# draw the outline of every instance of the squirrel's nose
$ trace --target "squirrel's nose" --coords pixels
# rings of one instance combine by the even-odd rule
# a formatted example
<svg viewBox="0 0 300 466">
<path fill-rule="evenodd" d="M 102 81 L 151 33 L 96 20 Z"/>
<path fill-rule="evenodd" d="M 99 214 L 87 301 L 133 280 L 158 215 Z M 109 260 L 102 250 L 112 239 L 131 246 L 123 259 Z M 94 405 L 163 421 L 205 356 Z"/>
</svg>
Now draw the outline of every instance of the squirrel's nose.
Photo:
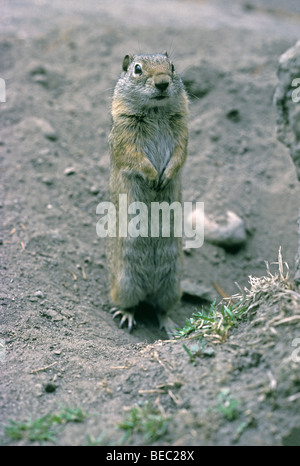
<svg viewBox="0 0 300 466">
<path fill-rule="evenodd" d="M 169 84 L 168 82 L 158 82 L 160 83 L 155 83 L 156 88 L 160 90 L 161 91 L 165 91 L 167 88 Z"/>
<path fill-rule="evenodd" d="M 165 78 L 161 77 L 160 79 L 155 80 L 155 87 L 161 91 L 165 91 L 169 85 L 169 80 Z"/>
</svg>

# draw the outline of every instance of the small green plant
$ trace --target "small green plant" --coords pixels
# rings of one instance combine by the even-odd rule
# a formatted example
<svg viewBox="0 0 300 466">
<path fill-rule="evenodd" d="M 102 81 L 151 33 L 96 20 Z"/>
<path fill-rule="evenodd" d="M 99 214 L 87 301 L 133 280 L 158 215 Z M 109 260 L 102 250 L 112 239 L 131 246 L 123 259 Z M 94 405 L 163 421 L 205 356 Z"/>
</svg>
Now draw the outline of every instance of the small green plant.
<svg viewBox="0 0 300 466">
<path fill-rule="evenodd" d="M 218 396 L 218 400 L 217 411 L 223 415 L 228 421 L 232 421 L 238 418 L 240 414 L 239 407 L 239 401 L 230 394 L 230 390 L 227 388 L 221 391 Z"/>
<path fill-rule="evenodd" d="M 30 420 L 26 422 L 18 422 L 11 420 L 9 424 L 4 429 L 6 436 L 13 440 L 27 439 L 32 442 L 36 441 L 41 443 L 46 441 L 54 443 L 56 438 L 57 432 L 56 427 L 70 422 L 82 422 L 86 416 L 80 408 L 65 408 L 55 414 L 49 413 L 35 420 Z"/>
<path fill-rule="evenodd" d="M 190 359 L 190 362 L 194 365 L 196 365 L 196 358 L 199 354 L 200 349 L 200 345 L 196 343 L 197 344 L 193 345 L 189 348 L 184 344 L 182 345 L 184 350 L 185 350 L 188 355 Z"/>
<path fill-rule="evenodd" d="M 197 359 L 195 358 L 203 356 L 206 357 L 211 357 L 215 355 L 215 350 L 211 347 L 205 347 L 205 341 L 203 338 L 202 341 L 197 341 L 190 346 L 188 348 L 188 346 L 184 344 L 182 345 L 184 350 L 185 350 L 188 355 L 190 359 L 190 362 L 194 365 L 196 365 Z"/>
<path fill-rule="evenodd" d="M 243 305 L 243 300 L 241 300 L 237 303 L 227 303 L 229 304 L 219 303 L 217 306 L 214 300 L 208 311 L 203 308 L 198 312 L 193 314 L 191 318 L 186 319 L 185 325 L 182 329 L 178 329 L 178 331 L 174 338 L 185 338 L 189 336 L 193 338 L 199 338 L 200 336 L 211 339 L 216 342 L 222 342 L 226 340 L 229 331 L 243 315 L 247 309 L 247 307 Z"/>
<path fill-rule="evenodd" d="M 87 437 L 87 446 L 106 446 L 108 441 L 107 438 L 106 433 L 104 433 L 97 438 L 95 438 L 89 435 Z"/>
<path fill-rule="evenodd" d="M 162 407 L 153 405 L 149 402 L 139 405 L 133 406 L 123 420 L 119 425 L 121 429 L 125 430 L 125 434 L 121 441 L 121 444 L 125 443 L 134 433 L 141 433 L 143 437 L 142 442 L 147 444 L 157 440 L 163 436 L 167 431 L 168 424 L 170 419 L 163 410 Z"/>
</svg>

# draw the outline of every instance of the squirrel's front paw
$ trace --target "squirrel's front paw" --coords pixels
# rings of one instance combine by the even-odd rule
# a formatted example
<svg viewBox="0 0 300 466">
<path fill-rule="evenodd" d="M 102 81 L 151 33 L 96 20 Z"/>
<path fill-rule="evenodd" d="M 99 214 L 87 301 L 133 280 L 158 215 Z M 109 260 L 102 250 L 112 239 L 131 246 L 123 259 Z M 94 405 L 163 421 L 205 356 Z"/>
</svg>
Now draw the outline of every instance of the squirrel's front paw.
<svg viewBox="0 0 300 466">
<path fill-rule="evenodd" d="M 150 162 L 146 164 L 145 163 L 141 172 L 144 178 L 150 182 L 151 183 L 155 182 L 158 176 L 158 172 L 157 171 L 151 163 Z"/>
<path fill-rule="evenodd" d="M 119 327 L 122 328 L 124 324 L 128 321 L 128 329 L 130 333 L 132 329 L 136 324 L 136 322 L 134 318 L 134 312 L 129 310 L 123 310 L 116 307 L 115 307 L 109 310 L 109 312 L 113 315 L 112 316 L 114 320 L 117 316 L 121 316 L 121 319 Z"/>
<path fill-rule="evenodd" d="M 171 179 L 165 176 L 165 174 L 164 174 L 160 176 L 158 180 L 156 180 L 156 183 L 154 189 L 157 191 L 161 191 L 165 189 L 168 185 L 170 183 Z"/>
</svg>

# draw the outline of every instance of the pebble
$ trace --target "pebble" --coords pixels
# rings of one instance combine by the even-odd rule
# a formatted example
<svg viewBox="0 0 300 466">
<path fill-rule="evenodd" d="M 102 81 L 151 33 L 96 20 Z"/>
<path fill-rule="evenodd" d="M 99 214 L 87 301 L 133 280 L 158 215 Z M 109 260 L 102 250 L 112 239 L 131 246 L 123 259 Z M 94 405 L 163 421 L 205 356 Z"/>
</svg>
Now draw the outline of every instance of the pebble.
<svg viewBox="0 0 300 466">
<path fill-rule="evenodd" d="M 187 301 L 206 301 L 211 302 L 215 299 L 215 294 L 214 290 L 208 287 L 191 281 L 187 279 L 183 280 L 182 279 L 181 285 L 182 293 L 183 293 L 182 297 Z"/>
<path fill-rule="evenodd" d="M 54 141 L 58 139 L 58 137 L 57 133 L 50 123 L 45 120 L 41 119 L 36 119 L 36 123 L 37 125 L 40 129 L 43 135 L 48 139 Z"/>
<path fill-rule="evenodd" d="M 292 158 L 299 141 L 299 126 L 300 114 L 298 97 L 299 99 L 299 83 L 293 80 L 299 77 L 300 57 L 300 40 L 293 46 L 280 56 L 278 68 L 278 82 L 274 98 L 276 110 L 277 123 L 276 127 L 278 140 L 288 147 L 290 149 Z M 300 181 L 300 161 L 297 156 L 294 161 L 294 162 L 298 171 L 298 178 Z"/>
<path fill-rule="evenodd" d="M 93 185 L 92 187 L 91 185 L 90 192 L 91 194 L 96 195 L 99 193 L 99 187 L 95 185 Z"/>
<path fill-rule="evenodd" d="M 59 321 L 63 320 L 63 316 L 58 313 L 57 311 L 50 309 L 46 310 L 41 311 L 41 315 L 44 317 L 45 317 L 54 321 Z"/>
<path fill-rule="evenodd" d="M 212 216 L 204 215 L 204 240 L 220 246 L 224 248 L 234 248 L 242 246 L 247 240 L 246 230 L 244 222 L 238 215 L 233 212 L 228 210 L 225 214 L 217 217 Z M 195 217 L 203 213 L 195 211 L 194 210 L 189 220 L 191 223 Z"/>
<path fill-rule="evenodd" d="M 282 55 L 279 60 L 278 71 L 278 82 L 274 98 L 274 102 L 276 107 L 276 123 L 277 139 L 290 149 L 290 155 L 294 163 L 298 179 L 300 183 L 300 84 L 299 79 L 300 75 L 299 71 L 300 67 L 300 39 L 296 44 Z M 295 273 L 294 280 L 296 285 L 300 285 L 300 218 L 298 219 L 298 248 L 295 259 Z M 295 205 L 295 210 L 298 208 Z"/>
<path fill-rule="evenodd" d="M 64 175 L 67 176 L 69 176 L 75 174 L 76 172 L 75 168 L 72 165 L 71 167 L 67 167 L 64 171 Z"/>
<path fill-rule="evenodd" d="M 54 182 L 54 178 L 52 178 L 45 176 L 47 177 L 43 177 L 42 180 L 43 183 L 49 186 L 53 184 Z"/>
</svg>

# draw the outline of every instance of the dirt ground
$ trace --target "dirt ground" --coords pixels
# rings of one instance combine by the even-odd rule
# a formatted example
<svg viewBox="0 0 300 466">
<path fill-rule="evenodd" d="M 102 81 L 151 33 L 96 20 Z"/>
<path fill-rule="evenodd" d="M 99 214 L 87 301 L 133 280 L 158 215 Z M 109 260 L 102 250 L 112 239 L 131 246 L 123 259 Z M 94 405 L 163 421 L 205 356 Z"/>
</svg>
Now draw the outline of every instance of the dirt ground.
<svg viewBox="0 0 300 466">
<path fill-rule="evenodd" d="M 108 200 L 110 108 L 111 96 L 125 53 L 168 51 L 190 91 L 189 155 L 183 171 L 183 201 L 204 201 L 206 212 L 213 215 L 231 210 L 243 218 L 248 238 L 242 247 L 233 251 L 205 241 L 203 247 L 187 251 L 184 257 L 184 282 L 203 291 L 203 300 L 184 298 L 170 317 L 180 326 L 205 303 L 220 298 L 214 283 L 230 295 L 247 285 L 249 275 L 260 277 L 266 274 L 265 261 L 276 261 L 279 247 L 292 272 L 297 244 L 297 220 L 300 189 L 288 151 L 276 139 L 273 101 L 278 57 L 299 39 L 300 7 L 297 1 L 194 1 L 190 0 L 84 1 L 4 0 L 0 29 L 0 76 L 6 82 L 6 102 L 0 102 L 1 127 L 0 140 L 1 166 L 1 282 L 0 341 L 2 348 L 0 367 L 0 406 L 1 442 L 6 445 L 39 444 L 26 438 L 14 441 L 6 435 L 4 426 L 11 420 L 18 422 L 36 419 L 65 407 L 79 407 L 88 414 L 82 423 L 69 423 L 59 430 L 56 441 L 57 445 L 83 445 L 104 435 L 103 445 L 117 445 L 123 435 L 118 426 L 129 409 L 140 403 L 151 402 L 171 418 L 167 431 L 152 445 L 300 445 L 300 361 L 291 355 L 300 333 L 299 318 L 277 326 L 267 325 L 275 316 L 299 314 L 299 304 L 286 298 L 257 307 L 231 331 L 226 342 L 214 345 L 211 357 L 199 357 L 193 365 L 181 341 L 168 343 L 166 335 L 150 318 L 141 319 L 131 335 L 111 319 L 104 240 L 96 235 L 96 208 L 99 202 Z M 217 409 L 223 392 L 238 400 L 239 414 L 230 420 Z M 143 435 L 137 432 L 127 439 L 126 445 L 143 445 Z"/>
</svg>

